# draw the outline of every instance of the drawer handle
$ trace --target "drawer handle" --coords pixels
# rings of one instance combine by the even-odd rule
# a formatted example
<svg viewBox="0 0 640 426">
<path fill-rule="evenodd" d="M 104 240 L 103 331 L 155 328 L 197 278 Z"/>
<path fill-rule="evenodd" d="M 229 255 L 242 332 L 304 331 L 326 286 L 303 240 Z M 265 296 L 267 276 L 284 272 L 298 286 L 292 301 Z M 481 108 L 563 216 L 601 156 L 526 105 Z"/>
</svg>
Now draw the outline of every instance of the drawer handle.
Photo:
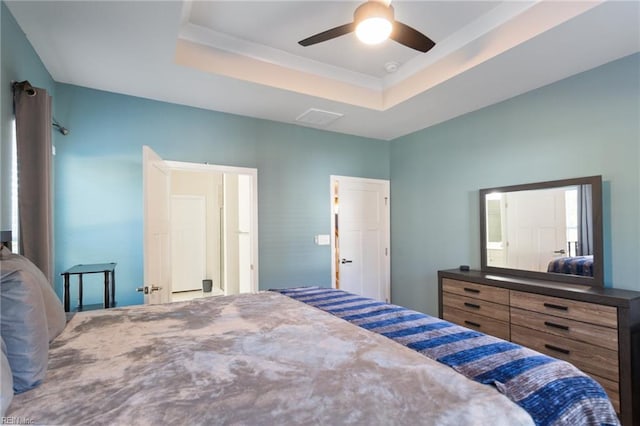
<svg viewBox="0 0 640 426">
<path fill-rule="evenodd" d="M 548 308 L 565 311 L 569 310 L 567 309 L 569 308 L 565 306 L 548 303 L 544 303 L 544 306 Z"/>
<path fill-rule="evenodd" d="M 478 328 L 479 328 L 482 326 L 479 324 L 471 321 L 465 320 L 464 323 L 471 326 Z"/>
<path fill-rule="evenodd" d="M 480 305 L 475 304 L 467 302 L 466 303 L 465 301 L 464 306 L 471 308 L 478 309 L 480 309 Z"/>
<path fill-rule="evenodd" d="M 569 326 L 562 325 L 546 321 L 543 323 L 548 327 L 555 328 L 567 331 L 569 330 Z"/>
<path fill-rule="evenodd" d="M 469 288 L 465 287 L 464 290 L 466 292 L 473 293 L 477 294 L 480 293 L 480 290 L 472 288 Z"/>
<path fill-rule="evenodd" d="M 570 350 L 565 349 L 554 346 L 552 345 L 547 344 L 543 345 L 548 349 L 554 351 L 567 355 L 571 354 L 570 353 Z"/>
</svg>

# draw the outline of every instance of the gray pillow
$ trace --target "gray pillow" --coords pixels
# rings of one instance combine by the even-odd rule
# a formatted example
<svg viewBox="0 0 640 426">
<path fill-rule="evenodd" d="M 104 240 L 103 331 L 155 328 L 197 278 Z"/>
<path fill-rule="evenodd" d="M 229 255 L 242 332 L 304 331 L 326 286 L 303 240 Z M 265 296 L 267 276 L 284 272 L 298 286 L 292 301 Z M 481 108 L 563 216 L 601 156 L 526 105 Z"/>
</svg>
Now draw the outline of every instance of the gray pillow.
<svg viewBox="0 0 640 426">
<path fill-rule="evenodd" d="M 14 392 L 20 393 L 39 385 L 45 376 L 47 366 L 49 338 L 42 292 L 36 278 L 30 273 L 24 270 L 5 271 L 4 266 L 5 262 L 0 260 L 0 328 L 1 336 L 6 345 L 8 361 L 12 371 Z"/>
<path fill-rule="evenodd" d="M 52 286 L 42 272 L 29 259 L 13 253 L 4 246 L 0 252 L 0 259 L 2 266 L 2 274 L 10 273 L 14 271 L 23 270 L 29 273 L 40 287 L 44 303 L 48 332 L 48 340 L 50 342 L 61 333 L 66 325 L 66 315 L 62 303 L 54 291 Z"/>
<path fill-rule="evenodd" d="M 11 402 L 14 394 L 13 389 L 13 378 L 9 363 L 7 358 L 6 347 L 4 340 L 0 339 L 1 350 L 0 357 L 0 416 L 4 417 L 5 413 Z"/>
</svg>

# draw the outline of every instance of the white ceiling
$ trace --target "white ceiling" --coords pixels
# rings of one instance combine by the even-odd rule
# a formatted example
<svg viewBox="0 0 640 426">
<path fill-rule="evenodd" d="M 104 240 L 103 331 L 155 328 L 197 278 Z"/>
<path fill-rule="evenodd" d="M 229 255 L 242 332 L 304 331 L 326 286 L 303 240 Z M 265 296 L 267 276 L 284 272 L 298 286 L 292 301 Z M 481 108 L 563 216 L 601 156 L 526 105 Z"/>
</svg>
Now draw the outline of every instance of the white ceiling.
<svg viewBox="0 0 640 426">
<path fill-rule="evenodd" d="M 10 1 L 6 3 L 55 81 L 230 113 L 290 123 L 311 107 L 343 115 L 322 129 L 386 140 L 393 139 L 528 91 L 619 58 L 640 51 L 640 1 L 393 1 L 396 19 L 419 30 L 438 43 L 429 53 L 419 53 L 390 40 L 377 47 L 363 45 L 351 34 L 317 45 L 302 48 L 297 41 L 319 32 L 350 22 L 358 2 L 344 1 L 50 1 Z M 398 71 L 388 74 L 384 64 L 395 61 Z"/>
</svg>

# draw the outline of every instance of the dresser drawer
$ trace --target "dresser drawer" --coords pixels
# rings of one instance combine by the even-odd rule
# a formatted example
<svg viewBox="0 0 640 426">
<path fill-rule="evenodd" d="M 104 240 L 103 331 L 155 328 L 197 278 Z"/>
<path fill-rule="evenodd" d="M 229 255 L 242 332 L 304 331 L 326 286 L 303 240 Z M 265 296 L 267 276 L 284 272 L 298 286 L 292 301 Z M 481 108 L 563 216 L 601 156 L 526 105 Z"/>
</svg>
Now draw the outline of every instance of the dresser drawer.
<svg viewBox="0 0 640 426">
<path fill-rule="evenodd" d="M 461 296 L 456 294 L 443 292 L 443 306 L 446 306 L 473 313 L 506 322 L 509 322 L 509 308 L 508 306 L 482 300 Z"/>
<path fill-rule="evenodd" d="M 617 330 L 587 323 L 530 311 L 511 307 L 511 323 L 558 336 L 587 343 L 606 348 L 613 351 L 618 351 L 618 335 Z"/>
<path fill-rule="evenodd" d="M 617 309 L 614 307 L 547 296 L 516 291 L 511 291 L 510 298 L 511 306 L 530 311 L 538 312 L 560 317 L 589 323 L 611 328 L 617 328 Z"/>
<path fill-rule="evenodd" d="M 553 335 L 547 333 L 511 324 L 511 340 L 515 343 L 525 346 L 558 359 L 566 360 L 585 372 L 599 376 L 617 383 L 619 382 L 618 352 Z"/>
<path fill-rule="evenodd" d="M 510 328 L 508 323 L 467 311 L 465 311 L 448 306 L 444 306 L 443 311 L 443 319 L 480 332 L 498 337 L 505 340 L 509 340 L 510 336 Z"/>
<path fill-rule="evenodd" d="M 508 305 L 509 303 L 509 290 L 485 285 L 462 281 L 444 278 L 442 282 L 443 291 L 469 297 L 485 300 L 501 304 Z"/>
</svg>

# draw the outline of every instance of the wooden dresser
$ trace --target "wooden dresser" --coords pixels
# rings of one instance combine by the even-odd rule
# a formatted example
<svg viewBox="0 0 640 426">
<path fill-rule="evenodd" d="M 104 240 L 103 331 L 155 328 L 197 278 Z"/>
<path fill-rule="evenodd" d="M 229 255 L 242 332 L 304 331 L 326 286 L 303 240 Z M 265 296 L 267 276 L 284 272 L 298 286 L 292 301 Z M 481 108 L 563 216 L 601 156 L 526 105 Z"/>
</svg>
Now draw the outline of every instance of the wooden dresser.
<svg viewBox="0 0 640 426">
<path fill-rule="evenodd" d="M 439 315 L 446 320 L 529 347 L 542 353 L 571 362 L 599 382 L 607 392 L 624 426 L 640 425 L 640 320 L 640 292 L 615 289 L 597 288 L 476 271 L 447 270 L 438 272 L 439 282 Z"/>
</svg>

